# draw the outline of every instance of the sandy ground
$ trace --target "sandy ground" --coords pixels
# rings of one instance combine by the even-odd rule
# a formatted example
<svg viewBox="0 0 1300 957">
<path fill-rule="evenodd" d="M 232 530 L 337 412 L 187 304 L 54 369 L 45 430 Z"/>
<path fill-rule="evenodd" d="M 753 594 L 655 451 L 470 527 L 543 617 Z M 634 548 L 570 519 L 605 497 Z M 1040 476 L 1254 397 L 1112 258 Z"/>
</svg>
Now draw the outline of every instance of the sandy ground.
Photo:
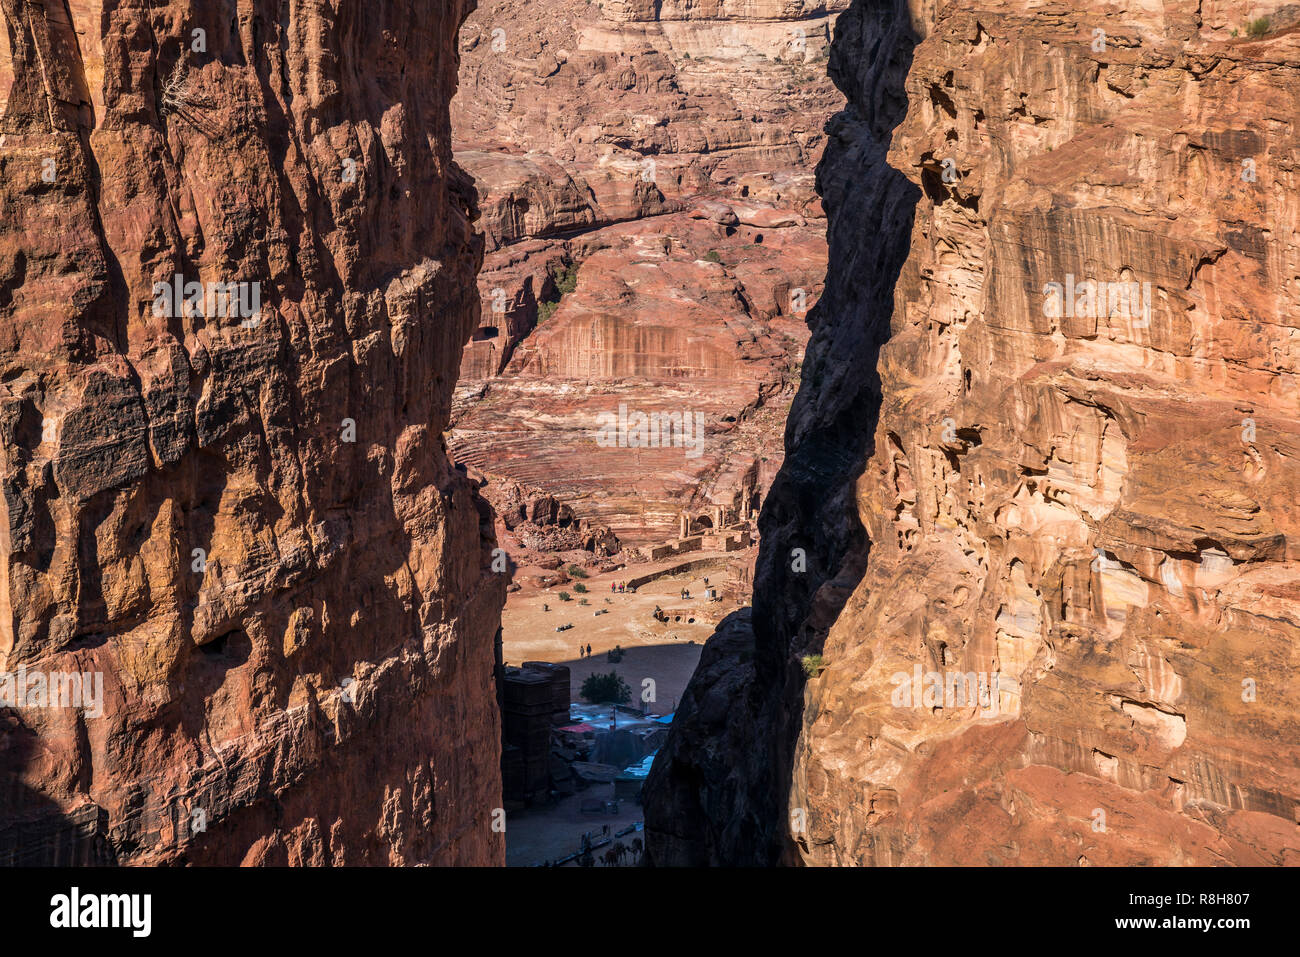
<svg viewBox="0 0 1300 957">
<path fill-rule="evenodd" d="M 663 578 L 642 586 L 637 593 L 610 593 L 610 583 L 633 577 L 626 569 L 581 580 L 588 590 L 585 595 L 576 591 L 573 584 L 546 589 L 527 587 L 509 595 L 503 614 L 503 655 L 506 663 L 518 665 L 530 659 L 565 664 L 571 668 L 571 700 L 578 701 L 582 681 L 593 672 L 617 671 L 627 682 L 638 705 L 665 715 L 674 709 L 699 659 L 704 641 L 711 635 L 717 622 L 737 607 L 734 600 L 705 601 L 705 577 L 717 587 L 728 579 L 726 570 L 718 570 Z M 619 664 L 608 663 L 605 653 L 617 645 L 627 652 Z M 646 678 L 654 680 L 654 701 L 644 700 Z M 652 616 L 656 605 L 669 614 L 670 621 L 660 622 Z M 557 634 L 554 628 L 569 622 L 575 627 Z M 568 591 L 573 600 L 560 601 L 560 591 Z M 641 575 L 648 566 L 636 566 L 632 574 Z M 683 587 L 691 593 L 691 599 L 680 598 Z M 588 645 L 593 650 L 590 658 L 581 653 Z"/>
<path fill-rule="evenodd" d="M 725 569 L 711 571 L 664 578 L 642 586 L 637 593 L 610 593 L 610 583 L 632 577 L 627 570 L 594 576 L 582 581 L 589 591 L 581 595 L 572 584 L 549 589 L 529 588 L 510 594 L 503 615 L 503 653 L 506 663 L 518 665 L 529 659 L 567 664 L 572 670 L 571 698 L 578 701 L 582 680 L 595 671 L 618 671 L 640 699 L 643 679 L 650 678 L 656 682 L 653 710 L 663 714 L 673 710 L 699 658 L 702 644 L 712 633 L 717 622 L 737 607 L 734 600 L 704 601 L 705 577 L 716 586 L 728 579 Z M 619 644 L 628 654 L 619 665 L 607 663 L 605 653 Z M 656 605 L 669 614 L 669 622 L 659 622 L 652 617 Z M 569 622 L 575 627 L 557 634 L 554 628 Z M 569 591 L 572 601 L 560 601 L 559 591 Z M 692 597 L 685 601 L 680 595 L 682 587 L 688 589 Z M 589 659 L 580 652 L 589 645 L 593 653 Z M 642 575 L 646 566 L 636 566 L 632 574 Z M 578 605 L 584 597 L 589 605 Z"/>
<path fill-rule="evenodd" d="M 725 568 L 659 579 L 642 587 L 637 593 L 611 593 L 609 584 L 645 574 L 654 565 L 639 565 L 582 580 L 588 593 L 578 593 L 572 584 L 545 589 L 530 585 L 509 595 L 503 614 L 503 655 L 506 663 L 518 665 L 530 659 L 565 664 L 571 669 L 571 701 L 580 701 L 581 682 L 592 673 L 614 671 L 624 678 L 634 695 L 631 704 L 665 715 L 674 711 L 716 623 L 738 607 L 734 598 L 711 602 L 703 599 L 706 576 L 714 586 L 725 586 L 730 577 Z M 583 832 L 599 833 L 603 825 L 609 825 L 611 834 L 643 818 L 640 806 L 625 799 L 617 815 L 580 812 L 582 800 L 612 798 L 613 784 L 598 784 L 558 801 L 553 807 L 532 807 L 507 815 L 507 865 L 525 866 L 563 857 L 579 849 Z M 627 652 L 620 663 L 608 663 L 605 653 L 618 644 Z M 659 622 L 652 617 L 656 605 L 669 614 L 669 622 Z M 555 625 L 571 622 L 575 627 L 557 634 Z M 642 699 L 650 690 L 645 679 L 653 681 L 654 700 Z M 558 597 L 561 590 L 568 591 L 574 600 L 563 602 Z M 520 569 L 521 575 L 545 574 L 544 570 Z M 640 834 L 632 833 L 620 839 L 627 845 Z M 689 589 L 691 599 L 681 599 L 681 589 Z M 591 658 L 580 654 L 590 644 Z M 608 609 L 608 614 L 594 615 L 597 609 Z M 584 597 L 589 605 L 577 604 Z"/>
</svg>

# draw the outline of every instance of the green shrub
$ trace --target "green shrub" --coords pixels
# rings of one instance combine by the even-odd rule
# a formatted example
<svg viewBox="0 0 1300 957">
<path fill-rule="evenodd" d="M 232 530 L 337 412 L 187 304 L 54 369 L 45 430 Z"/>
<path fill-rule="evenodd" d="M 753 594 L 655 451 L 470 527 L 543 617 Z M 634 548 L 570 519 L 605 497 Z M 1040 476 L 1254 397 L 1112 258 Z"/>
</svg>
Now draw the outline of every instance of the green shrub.
<svg viewBox="0 0 1300 957">
<path fill-rule="evenodd" d="M 818 676 L 823 667 L 823 660 L 821 654 L 815 655 L 807 655 L 802 658 L 802 666 L 805 673 L 808 677 L 813 678 Z"/>
<path fill-rule="evenodd" d="M 561 601 L 566 602 L 571 600 L 571 595 L 566 591 L 561 591 L 558 596 Z"/>
<path fill-rule="evenodd" d="M 586 585 L 581 582 L 574 583 L 574 590 L 579 593 L 587 593 L 588 589 Z"/>
<path fill-rule="evenodd" d="M 576 289 L 579 266 L 576 262 L 566 266 L 558 273 L 552 277 L 561 296 L 572 292 Z"/>
<path fill-rule="evenodd" d="M 584 579 L 589 577 L 587 572 L 579 566 L 575 565 L 570 565 L 567 570 L 570 577 Z"/>
<path fill-rule="evenodd" d="M 1255 19 L 1247 25 L 1247 31 L 1249 36 L 1256 37 L 1262 36 L 1268 33 L 1271 28 L 1270 18 L 1266 16 Z"/>
<path fill-rule="evenodd" d="M 716 249 L 710 249 L 705 254 L 703 258 L 707 261 L 717 263 L 721 263 L 721 257 Z"/>
<path fill-rule="evenodd" d="M 556 288 L 554 299 L 543 300 L 538 302 L 538 316 L 537 321 L 539 325 L 550 319 L 558 308 L 563 296 L 574 291 L 577 284 L 578 263 L 573 263 L 561 267 L 559 271 L 551 274 L 552 280 Z"/>
<path fill-rule="evenodd" d="M 631 690 L 623 679 L 616 672 L 612 671 L 607 674 L 592 674 L 583 681 L 581 688 L 581 696 L 590 703 L 623 703 L 631 700 Z"/>
</svg>

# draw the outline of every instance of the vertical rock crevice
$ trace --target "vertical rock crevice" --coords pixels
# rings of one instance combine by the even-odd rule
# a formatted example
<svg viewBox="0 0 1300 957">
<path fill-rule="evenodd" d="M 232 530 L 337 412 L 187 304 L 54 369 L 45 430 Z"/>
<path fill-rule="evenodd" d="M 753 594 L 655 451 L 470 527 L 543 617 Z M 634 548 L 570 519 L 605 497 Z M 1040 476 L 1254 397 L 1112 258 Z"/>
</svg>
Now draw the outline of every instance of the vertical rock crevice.
<svg viewBox="0 0 1300 957">
<path fill-rule="evenodd" d="M 762 540 L 755 579 L 753 608 L 730 615 L 710 641 L 677 712 L 673 730 L 647 781 L 646 820 L 649 859 L 659 865 L 768 864 L 791 859 L 785 803 L 800 720 L 804 656 L 819 655 L 827 630 L 862 573 L 869 546 L 855 500 L 854 486 L 873 447 L 874 422 L 881 402 L 876 356 L 888 337 L 894 283 L 906 257 L 918 189 L 885 161 L 891 133 L 905 114 L 904 83 L 918 37 L 904 3 L 858 1 L 840 16 L 831 50 L 829 73 L 850 103 L 828 123 L 828 141 L 817 171 L 818 187 L 828 211 L 829 267 L 825 292 L 809 316 L 810 336 L 801 383 L 785 429 L 786 458 L 759 517 Z M 873 53 L 863 64 L 857 58 L 864 49 Z"/>
</svg>

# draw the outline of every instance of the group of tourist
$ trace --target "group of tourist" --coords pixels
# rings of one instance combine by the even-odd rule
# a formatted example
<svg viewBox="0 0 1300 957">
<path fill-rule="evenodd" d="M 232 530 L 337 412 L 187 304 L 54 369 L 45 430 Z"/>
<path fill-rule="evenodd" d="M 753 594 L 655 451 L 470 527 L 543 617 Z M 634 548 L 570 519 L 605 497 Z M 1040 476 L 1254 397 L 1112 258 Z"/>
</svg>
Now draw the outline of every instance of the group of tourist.
<svg viewBox="0 0 1300 957">
<path fill-rule="evenodd" d="M 629 590 L 624 582 L 611 582 L 611 593 L 623 593 Z"/>
<path fill-rule="evenodd" d="M 580 658 L 585 657 L 591 656 L 592 652 L 592 648 L 590 644 L 587 644 L 584 650 L 584 646 L 580 644 L 579 649 L 580 654 Z"/>
</svg>

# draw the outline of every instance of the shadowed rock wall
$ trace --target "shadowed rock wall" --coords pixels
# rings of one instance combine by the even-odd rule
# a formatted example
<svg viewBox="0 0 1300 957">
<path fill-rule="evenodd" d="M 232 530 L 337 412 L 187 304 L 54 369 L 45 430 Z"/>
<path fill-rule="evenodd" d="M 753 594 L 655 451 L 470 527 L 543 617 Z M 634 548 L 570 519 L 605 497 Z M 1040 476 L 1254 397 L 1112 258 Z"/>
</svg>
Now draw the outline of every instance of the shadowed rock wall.
<svg viewBox="0 0 1300 957">
<path fill-rule="evenodd" d="M 854 500 L 854 483 L 872 446 L 871 426 L 881 402 L 876 356 L 888 335 L 894 281 L 903 262 L 918 190 L 885 162 L 890 133 L 905 115 L 903 87 L 916 37 L 899 4 L 858 4 L 841 14 L 831 52 L 830 75 L 849 98 L 849 107 L 831 120 L 817 181 L 829 216 L 830 262 L 825 293 L 808 318 L 811 332 L 801 383 L 785 429 L 786 458 L 760 517 L 761 544 L 752 609 L 732 614 L 708 644 L 647 783 L 646 819 L 650 857 L 657 864 L 770 864 L 789 857 L 784 811 L 803 683 L 800 656 L 818 652 L 826 630 L 861 574 L 866 541 Z M 868 63 L 858 59 L 860 49 L 877 51 Z"/>
<path fill-rule="evenodd" d="M 787 464 L 765 509 L 752 640 L 725 631 L 712 642 L 651 780 L 647 820 L 655 860 L 774 860 L 783 845 L 791 859 L 813 864 L 1295 864 L 1300 853 L 1299 637 L 1296 491 L 1300 358 L 1296 353 L 1296 76 L 1300 39 L 1293 9 L 1251 8 L 1271 26 L 1259 37 L 1235 21 L 1236 7 L 1169 2 L 1157 8 L 1095 14 L 1068 5 L 913 4 L 909 12 L 859 2 L 839 20 L 831 67 L 851 102 L 821 170 L 833 244 L 811 346 L 825 373 L 807 374 L 787 434 Z M 849 124 L 897 91 L 875 80 L 888 53 L 871 22 L 911 20 L 920 38 L 906 76 L 906 115 L 890 141 L 888 168 L 905 174 L 918 198 L 906 260 L 895 284 L 888 342 L 868 368 L 815 348 L 836 336 L 872 335 L 870 315 L 857 307 L 883 273 L 854 255 L 880 255 L 871 210 L 834 200 L 843 182 L 871 189 L 885 169 L 866 161 L 877 139 Z M 839 404 L 876 369 L 881 400 L 831 434 L 810 411 Z M 709 707 L 724 680 L 752 673 L 740 715 Z M 808 548 L 807 572 L 798 572 L 791 549 Z M 806 683 L 797 665 L 813 653 Z"/>
</svg>

